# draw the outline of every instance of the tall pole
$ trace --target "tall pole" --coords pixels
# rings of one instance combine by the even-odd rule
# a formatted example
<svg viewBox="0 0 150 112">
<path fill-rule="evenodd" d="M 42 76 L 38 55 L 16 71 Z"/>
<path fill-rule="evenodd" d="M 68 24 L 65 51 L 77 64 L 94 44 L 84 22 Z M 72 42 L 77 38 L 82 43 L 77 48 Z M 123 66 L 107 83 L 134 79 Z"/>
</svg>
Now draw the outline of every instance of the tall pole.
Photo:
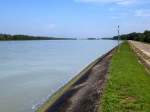
<svg viewBox="0 0 150 112">
<path fill-rule="evenodd" d="M 120 26 L 118 24 L 118 47 L 120 43 Z"/>
<path fill-rule="evenodd" d="M 118 24 L 118 51 L 119 53 L 120 43 L 120 26 Z"/>
</svg>

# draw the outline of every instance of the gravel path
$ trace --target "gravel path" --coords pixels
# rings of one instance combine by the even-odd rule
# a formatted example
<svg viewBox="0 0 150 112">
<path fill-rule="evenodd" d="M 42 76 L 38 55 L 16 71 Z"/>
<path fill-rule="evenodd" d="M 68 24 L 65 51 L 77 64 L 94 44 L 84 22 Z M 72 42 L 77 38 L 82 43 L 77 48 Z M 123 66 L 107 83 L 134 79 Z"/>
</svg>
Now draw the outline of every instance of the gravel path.
<svg viewBox="0 0 150 112">
<path fill-rule="evenodd" d="M 129 41 L 129 42 L 133 49 L 144 63 L 148 68 L 149 70 L 150 68 L 150 44 L 146 43 L 148 44 L 144 43 L 135 41 Z"/>
<path fill-rule="evenodd" d="M 150 57 L 150 44 L 146 44 L 141 42 L 134 41 L 130 41 L 132 44 L 144 53 L 148 56 Z"/>
</svg>

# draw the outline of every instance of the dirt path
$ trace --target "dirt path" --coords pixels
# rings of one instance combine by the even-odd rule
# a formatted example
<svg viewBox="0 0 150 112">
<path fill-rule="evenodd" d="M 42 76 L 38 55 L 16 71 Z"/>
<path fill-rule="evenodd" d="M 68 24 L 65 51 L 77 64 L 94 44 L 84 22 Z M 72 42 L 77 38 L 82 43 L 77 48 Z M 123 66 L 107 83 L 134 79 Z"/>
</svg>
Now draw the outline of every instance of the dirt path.
<svg viewBox="0 0 150 112">
<path fill-rule="evenodd" d="M 79 80 L 60 98 L 59 99 L 55 104 L 55 105 L 47 110 L 47 112 L 96 112 L 98 108 L 99 103 L 103 88 L 107 77 L 108 69 L 112 55 L 113 50 L 103 58 L 92 68 Z"/>
<path fill-rule="evenodd" d="M 150 44 L 146 44 L 141 42 L 133 41 L 129 41 L 129 42 L 133 49 L 143 62 L 148 68 L 149 70 L 150 68 Z"/>
</svg>

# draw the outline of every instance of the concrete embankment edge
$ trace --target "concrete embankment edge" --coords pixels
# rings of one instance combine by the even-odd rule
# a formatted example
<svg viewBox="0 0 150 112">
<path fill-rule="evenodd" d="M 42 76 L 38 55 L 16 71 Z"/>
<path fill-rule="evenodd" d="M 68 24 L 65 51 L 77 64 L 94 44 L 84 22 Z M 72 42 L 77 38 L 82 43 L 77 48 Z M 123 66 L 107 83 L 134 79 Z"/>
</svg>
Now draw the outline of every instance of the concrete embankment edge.
<svg viewBox="0 0 150 112">
<path fill-rule="evenodd" d="M 61 88 L 55 93 L 42 105 L 40 105 L 42 106 L 35 111 L 38 112 L 45 112 L 50 108 L 54 106 L 55 104 L 61 97 L 62 96 L 69 90 L 72 86 L 73 85 L 79 80 L 85 76 L 88 71 L 89 71 L 98 63 L 105 57 L 111 53 L 116 49 L 114 48 L 107 53 L 102 56 L 94 61 L 90 64 L 77 75 L 65 85 Z"/>
</svg>

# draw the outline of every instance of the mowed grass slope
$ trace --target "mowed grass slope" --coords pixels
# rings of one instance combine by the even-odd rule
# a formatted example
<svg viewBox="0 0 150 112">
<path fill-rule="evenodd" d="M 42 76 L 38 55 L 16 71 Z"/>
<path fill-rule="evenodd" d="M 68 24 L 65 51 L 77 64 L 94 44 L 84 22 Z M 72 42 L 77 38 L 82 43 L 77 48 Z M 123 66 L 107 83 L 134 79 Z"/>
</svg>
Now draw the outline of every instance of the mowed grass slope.
<svg viewBox="0 0 150 112">
<path fill-rule="evenodd" d="M 102 106 L 100 110 L 103 112 L 150 112 L 150 73 L 147 72 L 142 64 L 139 63 L 137 58 L 136 56 L 130 48 L 129 44 L 126 42 L 121 45 L 119 52 L 116 52 L 113 57 L 112 59 L 109 76 L 105 91 L 101 102 L 102 104 Z"/>
</svg>

